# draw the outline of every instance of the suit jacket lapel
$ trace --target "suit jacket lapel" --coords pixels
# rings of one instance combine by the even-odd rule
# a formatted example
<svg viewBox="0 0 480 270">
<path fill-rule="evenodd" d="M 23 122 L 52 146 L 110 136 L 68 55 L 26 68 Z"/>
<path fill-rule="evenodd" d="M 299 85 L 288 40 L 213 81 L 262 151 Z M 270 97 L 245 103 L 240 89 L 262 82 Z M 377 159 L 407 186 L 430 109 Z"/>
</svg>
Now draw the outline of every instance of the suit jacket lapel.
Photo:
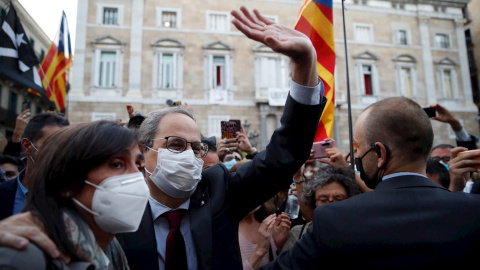
<svg viewBox="0 0 480 270">
<path fill-rule="evenodd" d="M 211 218 L 204 218 L 207 217 L 211 217 L 212 215 L 208 196 L 207 189 L 199 187 L 190 200 L 189 212 L 191 230 L 193 239 L 197 253 L 198 267 L 205 270 L 210 269 L 210 264 L 212 248 L 212 233 L 211 231 L 212 227 Z"/>
<path fill-rule="evenodd" d="M 130 265 L 135 265 L 137 269 L 159 269 L 157 248 L 156 244 L 156 240 L 150 206 L 148 203 L 141 221 L 138 231 L 131 233 L 124 233 L 116 236 L 118 239 L 127 256 Z"/>
</svg>

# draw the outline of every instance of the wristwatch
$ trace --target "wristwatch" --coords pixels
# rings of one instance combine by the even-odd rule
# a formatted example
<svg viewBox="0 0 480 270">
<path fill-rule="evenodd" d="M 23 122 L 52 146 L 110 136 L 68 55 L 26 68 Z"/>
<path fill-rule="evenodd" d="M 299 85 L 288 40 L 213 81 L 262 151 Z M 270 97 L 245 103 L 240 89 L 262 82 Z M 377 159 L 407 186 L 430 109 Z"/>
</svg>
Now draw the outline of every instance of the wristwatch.
<svg viewBox="0 0 480 270">
<path fill-rule="evenodd" d="M 254 147 L 252 147 L 253 151 L 251 154 L 247 154 L 245 157 L 248 159 L 253 159 L 258 152 L 256 148 Z"/>
</svg>

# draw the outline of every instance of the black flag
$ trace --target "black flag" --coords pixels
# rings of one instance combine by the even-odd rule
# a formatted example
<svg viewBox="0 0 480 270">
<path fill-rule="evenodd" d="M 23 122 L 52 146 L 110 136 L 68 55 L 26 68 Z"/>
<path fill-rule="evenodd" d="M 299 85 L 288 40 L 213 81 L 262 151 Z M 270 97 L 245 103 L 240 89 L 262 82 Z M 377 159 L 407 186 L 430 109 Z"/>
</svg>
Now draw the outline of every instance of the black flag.
<svg viewBox="0 0 480 270">
<path fill-rule="evenodd" d="M 39 61 L 35 54 L 33 49 L 30 44 L 27 36 L 12 4 L 10 4 L 10 8 L 4 20 L 1 25 L 0 34 L 0 76 L 9 79 L 34 90 L 45 97 L 46 94 L 36 67 L 39 63 Z"/>
</svg>

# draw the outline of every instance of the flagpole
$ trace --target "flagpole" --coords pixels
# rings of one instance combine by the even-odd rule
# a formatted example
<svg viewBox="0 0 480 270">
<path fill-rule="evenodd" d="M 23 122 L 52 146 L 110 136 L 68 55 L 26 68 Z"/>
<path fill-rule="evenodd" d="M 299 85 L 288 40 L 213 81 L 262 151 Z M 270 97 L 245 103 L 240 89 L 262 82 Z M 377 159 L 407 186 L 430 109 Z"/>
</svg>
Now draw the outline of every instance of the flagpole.
<svg viewBox="0 0 480 270">
<path fill-rule="evenodd" d="M 346 0 L 342 0 L 342 5 L 343 25 L 344 39 L 345 55 L 346 69 L 347 91 L 348 116 L 349 131 L 350 151 L 350 166 L 353 170 L 355 164 L 354 159 L 353 138 L 352 116 L 351 111 L 351 98 L 350 91 L 349 70 L 348 60 L 347 41 L 346 35 L 345 16 L 345 12 L 344 1 Z"/>
<path fill-rule="evenodd" d="M 45 80 L 47 84 L 48 88 L 48 90 L 53 98 L 55 103 L 56 108 L 58 111 L 58 102 L 55 95 L 54 94 L 51 88 L 50 83 L 47 78 L 45 73 L 44 72 L 43 68 L 40 64 L 39 68 L 40 66 L 40 70 L 42 73 L 43 77 Z"/>
</svg>

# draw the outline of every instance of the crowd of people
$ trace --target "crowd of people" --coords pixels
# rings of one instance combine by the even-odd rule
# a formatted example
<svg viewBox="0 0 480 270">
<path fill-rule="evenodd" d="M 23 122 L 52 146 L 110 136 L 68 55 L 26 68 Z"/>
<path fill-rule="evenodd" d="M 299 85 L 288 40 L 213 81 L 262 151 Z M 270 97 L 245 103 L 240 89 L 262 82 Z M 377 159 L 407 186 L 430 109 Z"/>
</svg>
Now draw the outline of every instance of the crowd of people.
<svg viewBox="0 0 480 270">
<path fill-rule="evenodd" d="M 231 12 L 233 25 L 248 38 L 260 42 L 291 59 L 292 69 L 290 88 L 279 128 L 273 133 L 265 150 L 257 151 L 241 128 L 234 138 L 205 137 L 201 133 L 190 106 L 170 106 L 144 115 L 127 105 L 130 122 L 121 124 L 105 120 L 70 125 L 66 118 L 49 111 L 31 116 L 28 109 L 18 116 L 14 134 L 0 157 L 0 201 L 0 268 L 29 269 L 32 265 L 44 269 L 314 269 L 326 267 L 369 267 L 377 269 L 439 267 L 467 267 L 473 264 L 480 249 L 480 198 L 475 174 L 480 163 L 480 152 L 458 153 L 477 148 L 475 139 L 447 109 L 437 104 L 431 106 L 438 114 L 430 119 L 417 103 L 405 97 L 390 97 L 374 103 L 363 110 L 356 122 L 353 136 L 355 153 L 342 153 L 332 138 L 326 158 L 314 159 L 313 143 L 318 123 L 326 102 L 317 71 L 317 54 L 309 38 L 294 29 L 272 22 L 258 12 L 242 8 Z M 433 146 L 432 120 L 448 123 L 457 136 L 457 146 L 444 144 Z M 298 202 L 298 213 L 288 215 L 286 208 L 294 201 Z"/>
</svg>

